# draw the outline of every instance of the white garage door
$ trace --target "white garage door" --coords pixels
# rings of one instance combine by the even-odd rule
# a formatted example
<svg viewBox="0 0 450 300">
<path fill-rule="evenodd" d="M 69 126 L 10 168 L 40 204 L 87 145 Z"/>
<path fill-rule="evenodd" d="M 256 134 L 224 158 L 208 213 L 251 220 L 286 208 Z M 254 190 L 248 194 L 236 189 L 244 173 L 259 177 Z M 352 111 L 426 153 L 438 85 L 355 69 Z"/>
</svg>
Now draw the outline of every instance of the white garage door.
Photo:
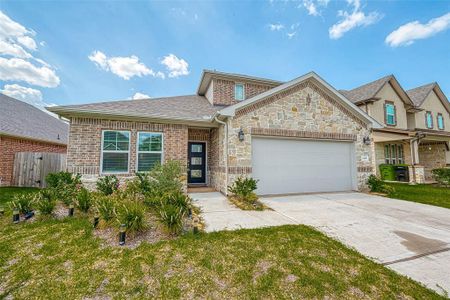
<svg viewBox="0 0 450 300">
<path fill-rule="evenodd" d="M 352 190 L 356 171 L 354 165 L 354 148 L 353 143 L 347 142 L 283 139 L 252 137 L 252 159 L 253 177 L 259 180 L 257 193 L 261 195 L 276 194 L 318 192 L 345 191 Z"/>
</svg>

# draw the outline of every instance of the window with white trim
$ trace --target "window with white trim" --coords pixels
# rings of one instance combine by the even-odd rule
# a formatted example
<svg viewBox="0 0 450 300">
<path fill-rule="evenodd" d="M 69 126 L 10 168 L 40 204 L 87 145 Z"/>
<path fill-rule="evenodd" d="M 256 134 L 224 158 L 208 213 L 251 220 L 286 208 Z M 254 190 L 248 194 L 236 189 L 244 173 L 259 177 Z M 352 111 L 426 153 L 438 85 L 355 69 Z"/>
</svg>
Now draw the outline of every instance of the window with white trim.
<svg viewBox="0 0 450 300">
<path fill-rule="evenodd" d="M 396 118 L 395 105 L 391 103 L 386 103 L 385 106 L 385 116 L 386 124 L 389 125 L 396 125 Z"/>
<path fill-rule="evenodd" d="M 241 101 L 244 100 L 245 96 L 245 91 L 244 84 L 235 83 L 235 100 Z"/>
<path fill-rule="evenodd" d="M 128 173 L 129 167 L 130 131 L 122 131 L 104 130 L 102 133 L 102 154 L 101 152 L 102 160 L 101 165 L 102 173 Z"/>
<path fill-rule="evenodd" d="M 388 164 L 403 164 L 404 162 L 404 154 L 403 145 L 397 144 L 386 144 L 385 147 L 385 163 Z"/>
<path fill-rule="evenodd" d="M 444 122 L 443 115 L 440 113 L 438 113 L 437 117 L 437 121 L 438 129 L 443 130 L 444 128 Z"/>
<path fill-rule="evenodd" d="M 432 129 L 433 127 L 433 120 L 432 113 L 428 111 L 427 110 L 425 117 L 426 126 L 427 128 Z"/>
<path fill-rule="evenodd" d="M 138 132 L 137 145 L 137 172 L 147 172 L 151 170 L 156 164 L 162 163 L 163 153 L 163 134 L 161 133 L 142 132 Z"/>
</svg>

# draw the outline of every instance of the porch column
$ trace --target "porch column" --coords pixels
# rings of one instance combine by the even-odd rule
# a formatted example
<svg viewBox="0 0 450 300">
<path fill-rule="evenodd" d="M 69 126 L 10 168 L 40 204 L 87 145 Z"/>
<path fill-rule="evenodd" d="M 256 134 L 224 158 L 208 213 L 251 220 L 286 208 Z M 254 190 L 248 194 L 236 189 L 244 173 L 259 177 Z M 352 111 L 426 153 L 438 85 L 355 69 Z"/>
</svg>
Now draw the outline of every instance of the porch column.
<svg viewBox="0 0 450 300">
<path fill-rule="evenodd" d="M 415 165 L 420 163 L 419 158 L 419 142 L 418 140 L 414 140 L 410 143 L 412 162 L 412 164 Z"/>
</svg>

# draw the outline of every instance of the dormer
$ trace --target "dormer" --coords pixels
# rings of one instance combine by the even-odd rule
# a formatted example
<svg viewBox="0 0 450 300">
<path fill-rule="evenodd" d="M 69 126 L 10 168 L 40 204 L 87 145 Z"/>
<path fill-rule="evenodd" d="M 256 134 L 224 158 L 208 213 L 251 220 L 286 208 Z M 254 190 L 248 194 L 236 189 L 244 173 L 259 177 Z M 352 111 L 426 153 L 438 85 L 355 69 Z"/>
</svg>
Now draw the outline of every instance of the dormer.
<svg viewBox="0 0 450 300">
<path fill-rule="evenodd" d="M 228 106 L 253 97 L 282 84 L 283 82 L 262 78 L 238 74 L 219 72 L 218 71 L 204 70 L 201 79 L 197 92 L 198 95 L 206 97 L 211 104 L 221 106 Z"/>
</svg>

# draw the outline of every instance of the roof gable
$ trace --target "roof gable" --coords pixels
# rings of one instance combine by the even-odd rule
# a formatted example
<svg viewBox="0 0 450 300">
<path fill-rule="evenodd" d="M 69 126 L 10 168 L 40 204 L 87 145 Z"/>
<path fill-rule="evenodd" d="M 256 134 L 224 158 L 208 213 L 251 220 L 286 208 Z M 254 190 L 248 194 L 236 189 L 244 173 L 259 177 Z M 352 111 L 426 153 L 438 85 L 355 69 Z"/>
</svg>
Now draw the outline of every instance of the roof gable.
<svg viewBox="0 0 450 300">
<path fill-rule="evenodd" d="M 225 116 L 234 116 L 238 114 L 238 112 L 246 108 L 268 99 L 274 96 L 279 95 L 283 96 L 284 93 L 298 85 L 309 83 L 314 87 L 317 87 L 317 90 L 326 92 L 321 96 L 326 96 L 331 95 L 331 97 L 341 108 L 346 110 L 356 118 L 366 124 L 370 124 L 376 128 L 381 128 L 381 125 L 369 116 L 358 108 L 351 102 L 341 94 L 314 72 L 311 72 L 306 74 L 258 95 L 251 98 L 225 108 L 219 111 L 218 114 Z"/>
<path fill-rule="evenodd" d="M 450 113 L 450 103 L 437 82 L 433 82 L 428 84 L 411 89 L 407 91 L 407 92 L 409 96 L 412 100 L 417 108 L 420 108 L 432 92 L 436 93 L 437 96 L 444 106 L 449 113 Z"/>
<path fill-rule="evenodd" d="M 31 105 L 22 101 L 0 94 L 0 135 L 5 135 L 60 144 L 67 144 L 68 138 L 69 125 L 66 123 Z"/>
</svg>

